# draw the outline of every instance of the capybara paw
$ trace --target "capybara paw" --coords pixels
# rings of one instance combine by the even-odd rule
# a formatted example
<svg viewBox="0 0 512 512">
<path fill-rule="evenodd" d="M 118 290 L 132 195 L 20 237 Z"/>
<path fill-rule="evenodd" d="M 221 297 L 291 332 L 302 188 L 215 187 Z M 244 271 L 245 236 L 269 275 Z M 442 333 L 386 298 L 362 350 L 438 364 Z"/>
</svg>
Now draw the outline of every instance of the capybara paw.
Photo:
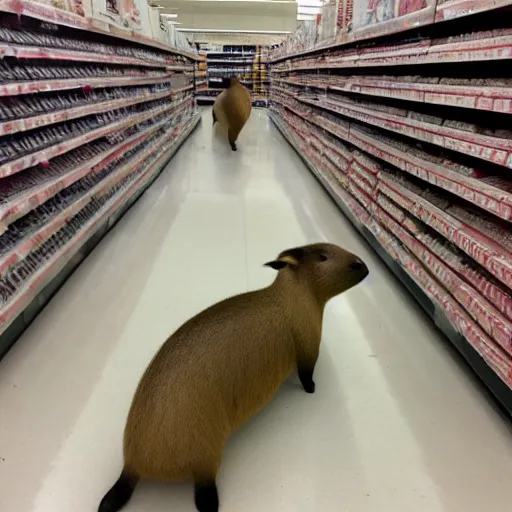
<svg viewBox="0 0 512 512">
<path fill-rule="evenodd" d="M 211 483 L 209 484 L 196 484 L 195 489 L 195 504 L 198 512 L 219 512 L 219 504 L 218 493 L 217 488 L 215 483 Z"/>
<path fill-rule="evenodd" d="M 313 371 L 310 369 L 299 369 L 299 373 L 298 371 L 300 381 L 306 393 L 311 394 L 315 392 L 315 383 L 313 379 Z"/>
<path fill-rule="evenodd" d="M 306 393 L 311 394 L 313 394 L 315 391 L 315 383 L 316 382 L 312 381 L 311 382 L 303 384 L 303 387 Z"/>
</svg>

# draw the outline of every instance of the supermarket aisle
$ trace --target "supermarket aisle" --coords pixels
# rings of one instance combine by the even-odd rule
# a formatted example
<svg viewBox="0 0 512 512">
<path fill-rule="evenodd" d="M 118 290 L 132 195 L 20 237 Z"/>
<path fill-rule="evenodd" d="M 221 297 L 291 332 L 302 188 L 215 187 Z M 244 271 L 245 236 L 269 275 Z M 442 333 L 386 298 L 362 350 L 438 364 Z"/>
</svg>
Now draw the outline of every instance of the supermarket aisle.
<svg viewBox="0 0 512 512">
<path fill-rule="evenodd" d="M 321 357 L 316 371 L 317 393 L 311 397 L 302 392 L 295 377 L 285 384 L 273 403 L 240 431 L 228 445 L 219 481 L 223 512 L 383 512 L 472 512 L 506 509 L 512 498 L 509 476 L 512 471 L 512 433 L 455 355 L 348 224 L 276 130 L 268 126 L 265 111 L 256 111 L 240 140 L 238 154 L 212 138 L 210 113 L 206 111 L 203 125 L 169 165 L 167 170 L 77 271 L 0 365 L 0 510 L 12 512 L 92 512 L 121 468 L 121 436 L 126 413 L 137 381 L 155 351 L 175 328 L 202 308 L 223 297 L 268 283 L 275 274 L 261 265 L 286 247 L 321 240 L 336 242 L 362 256 L 372 273 L 362 285 L 331 302 L 327 308 Z M 194 512 L 191 485 L 143 484 L 137 490 L 126 512 Z"/>
</svg>

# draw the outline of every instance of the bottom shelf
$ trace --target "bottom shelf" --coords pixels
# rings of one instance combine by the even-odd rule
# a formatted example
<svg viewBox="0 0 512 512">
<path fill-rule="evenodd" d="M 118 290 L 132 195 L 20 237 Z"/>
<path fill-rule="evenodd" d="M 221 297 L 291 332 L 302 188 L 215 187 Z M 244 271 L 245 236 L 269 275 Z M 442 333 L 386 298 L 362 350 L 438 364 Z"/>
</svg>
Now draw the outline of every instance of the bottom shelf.
<svg viewBox="0 0 512 512">
<path fill-rule="evenodd" d="M 198 104 L 203 106 L 208 105 L 213 105 L 217 96 L 197 96 L 196 99 Z M 252 106 L 257 107 L 268 107 L 268 100 L 265 98 L 252 98 Z"/>
<path fill-rule="evenodd" d="M 407 289 L 430 317 L 440 330 L 458 350 L 508 414 L 512 416 L 512 390 L 507 385 L 494 371 L 463 335 L 456 331 L 443 310 L 432 300 L 407 272 L 386 250 L 369 228 L 358 218 L 359 214 L 365 215 L 364 211 L 357 212 L 348 205 L 353 202 L 340 185 L 325 178 L 301 151 L 279 118 L 269 111 L 269 118 L 301 158 L 315 177 L 326 190 L 345 216 L 350 220 L 353 225 L 399 280 Z"/>
<path fill-rule="evenodd" d="M 72 273 L 107 233 L 147 189 L 158 176 L 170 160 L 199 124 L 201 117 L 197 114 L 184 124 L 185 128 L 166 148 L 165 152 L 156 158 L 145 171 L 140 173 L 127 187 L 118 189 L 80 230 L 78 234 L 69 243 L 65 245 L 55 258 L 49 260 L 26 286 L 25 291 L 20 291 L 19 296 L 9 307 L 13 312 L 3 312 L 0 321 L 8 325 L 0 331 L 0 359 L 2 358 Z"/>
</svg>

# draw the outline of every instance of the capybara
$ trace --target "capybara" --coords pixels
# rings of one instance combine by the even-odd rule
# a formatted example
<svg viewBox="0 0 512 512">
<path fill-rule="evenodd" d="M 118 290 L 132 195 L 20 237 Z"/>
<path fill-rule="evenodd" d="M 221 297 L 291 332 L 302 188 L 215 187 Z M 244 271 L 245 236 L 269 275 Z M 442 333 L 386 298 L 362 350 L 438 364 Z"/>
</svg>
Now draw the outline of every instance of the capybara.
<svg viewBox="0 0 512 512">
<path fill-rule="evenodd" d="M 251 95 L 247 88 L 235 77 L 231 78 L 229 88 L 223 91 L 217 97 L 213 106 L 213 124 L 217 122 L 228 127 L 228 137 L 231 148 L 235 152 L 237 149 L 236 142 L 241 131 L 250 116 L 252 108 Z"/>
<path fill-rule="evenodd" d="M 188 321 L 168 338 L 150 364 L 138 385 L 128 417 L 124 437 L 124 467 L 121 476 L 100 504 L 99 512 L 117 512 L 128 502 L 139 479 L 162 481 L 179 481 L 191 479 L 195 482 L 195 501 L 198 512 L 218 512 L 219 506 L 216 479 L 226 441 L 237 428 L 269 402 L 283 382 L 296 366 L 301 384 L 307 393 L 315 392 L 313 373 L 319 353 L 324 307 L 328 300 L 358 284 L 368 275 L 368 268 L 358 257 L 332 244 L 320 243 L 287 250 L 266 265 L 278 271 L 277 277 L 269 287 L 228 298 L 210 307 Z"/>
</svg>

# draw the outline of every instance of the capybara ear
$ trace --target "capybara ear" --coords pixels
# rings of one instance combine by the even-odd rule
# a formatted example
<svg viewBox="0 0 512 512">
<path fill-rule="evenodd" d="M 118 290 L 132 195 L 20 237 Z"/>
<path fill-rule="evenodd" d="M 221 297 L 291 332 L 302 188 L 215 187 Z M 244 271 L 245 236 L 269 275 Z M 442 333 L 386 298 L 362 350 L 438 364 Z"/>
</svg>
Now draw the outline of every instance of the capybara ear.
<svg viewBox="0 0 512 512">
<path fill-rule="evenodd" d="M 276 260 L 266 263 L 265 266 L 269 266 L 276 270 L 280 270 L 285 267 L 288 266 L 292 268 L 297 268 L 304 256 L 304 252 L 300 248 L 283 251 Z"/>
<path fill-rule="evenodd" d="M 287 266 L 287 262 L 280 260 L 276 260 L 265 263 L 264 265 L 272 268 L 276 270 L 280 270 Z"/>
</svg>

